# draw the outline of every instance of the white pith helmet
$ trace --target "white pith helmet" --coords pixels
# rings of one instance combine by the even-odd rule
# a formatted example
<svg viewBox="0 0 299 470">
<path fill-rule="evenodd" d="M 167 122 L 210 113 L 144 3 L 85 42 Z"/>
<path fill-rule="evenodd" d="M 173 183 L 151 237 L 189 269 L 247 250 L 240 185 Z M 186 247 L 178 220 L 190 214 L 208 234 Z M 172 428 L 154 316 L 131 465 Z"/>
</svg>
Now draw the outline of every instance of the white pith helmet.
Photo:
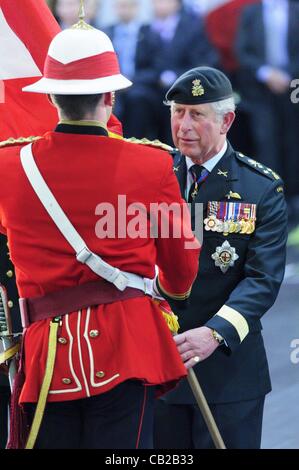
<svg viewBox="0 0 299 470">
<path fill-rule="evenodd" d="M 39 93 L 63 95 L 77 95 L 98 94 L 120 90 L 128 87 L 133 84 L 120 73 L 118 60 L 111 41 L 104 32 L 88 26 L 85 28 L 78 28 L 74 27 L 63 31 L 55 36 L 50 45 L 45 62 L 44 69 L 43 78 L 32 84 L 23 88 L 23 91 Z"/>
</svg>

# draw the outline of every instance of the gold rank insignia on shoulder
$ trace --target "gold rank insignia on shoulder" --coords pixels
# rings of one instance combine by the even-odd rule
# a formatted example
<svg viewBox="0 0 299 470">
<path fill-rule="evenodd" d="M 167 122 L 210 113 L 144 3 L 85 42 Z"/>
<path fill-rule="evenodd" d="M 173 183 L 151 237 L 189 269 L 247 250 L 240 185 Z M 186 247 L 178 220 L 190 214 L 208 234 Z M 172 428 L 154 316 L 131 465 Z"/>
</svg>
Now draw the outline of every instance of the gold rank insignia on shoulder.
<svg viewBox="0 0 299 470">
<path fill-rule="evenodd" d="M 270 168 L 265 166 L 259 162 L 251 158 L 247 157 L 241 153 L 239 153 L 235 154 L 239 157 L 241 157 L 244 162 L 249 164 L 252 167 L 262 174 L 267 176 L 272 179 L 274 178 L 276 180 L 280 180 L 281 178 L 277 173 Z"/>
<path fill-rule="evenodd" d="M 279 175 L 275 172 L 273 170 L 269 169 L 270 174 L 271 173 L 275 180 L 277 180 L 281 179 Z"/>
<path fill-rule="evenodd" d="M 37 140 L 41 139 L 41 136 L 32 136 L 28 137 L 21 137 L 16 139 L 14 138 L 10 138 L 4 141 L 0 142 L 0 148 L 6 147 L 8 146 L 25 144 L 27 143 L 31 143 Z"/>
<path fill-rule="evenodd" d="M 247 162 L 248 160 L 248 164 L 249 163 L 254 167 L 262 169 L 265 167 L 260 163 L 253 159 L 248 158 Z"/>
<path fill-rule="evenodd" d="M 201 96 L 205 93 L 204 89 L 201 83 L 201 81 L 200 79 L 196 79 L 192 81 L 193 86 L 192 89 L 192 94 L 194 97 Z"/>
<path fill-rule="evenodd" d="M 280 187 L 277 187 L 277 192 L 280 193 L 280 192 L 284 192 L 284 190 L 282 186 L 278 186 Z"/>
<path fill-rule="evenodd" d="M 237 233 L 250 235 L 255 231 L 256 213 L 256 204 L 233 202 L 226 202 L 210 201 L 208 204 L 207 216 L 204 220 L 204 230 L 221 233 L 225 236 L 233 233 Z"/>
</svg>

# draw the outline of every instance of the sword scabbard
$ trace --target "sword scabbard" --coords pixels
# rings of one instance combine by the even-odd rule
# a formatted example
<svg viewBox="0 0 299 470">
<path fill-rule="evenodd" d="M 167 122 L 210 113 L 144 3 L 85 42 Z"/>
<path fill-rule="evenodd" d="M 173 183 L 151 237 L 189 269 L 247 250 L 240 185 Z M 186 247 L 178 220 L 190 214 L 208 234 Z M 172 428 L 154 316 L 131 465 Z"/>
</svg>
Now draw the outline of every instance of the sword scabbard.
<svg viewBox="0 0 299 470">
<path fill-rule="evenodd" d="M 0 355 L 0 363 L 6 363 L 8 366 L 8 374 L 10 386 L 12 391 L 13 382 L 16 372 L 16 363 L 15 356 L 19 349 L 13 338 L 12 325 L 6 290 L 0 283 L 0 338 L 2 342 L 3 351 Z"/>
<path fill-rule="evenodd" d="M 8 306 L 8 302 L 7 293 L 5 287 L 0 284 L 0 338 L 12 336 L 12 326 L 9 308 Z"/>
</svg>

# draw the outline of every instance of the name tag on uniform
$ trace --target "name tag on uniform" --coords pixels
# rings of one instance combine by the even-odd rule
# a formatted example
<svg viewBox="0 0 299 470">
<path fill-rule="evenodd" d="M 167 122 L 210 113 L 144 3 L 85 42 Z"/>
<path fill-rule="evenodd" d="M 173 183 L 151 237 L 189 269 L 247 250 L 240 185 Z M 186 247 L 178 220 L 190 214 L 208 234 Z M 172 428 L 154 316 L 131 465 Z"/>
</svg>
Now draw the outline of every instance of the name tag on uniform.
<svg viewBox="0 0 299 470">
<path fill-rule="evenodd" d="M 236 202 L 227 202 L 209 201 L 208 204 L 207 216 L 204 220 L 204 227 L 206 231 L 212 231 L 222 233 L 226 236 L 232 233 L 251 234 L 255 231 L 256 213 L 256 204 Z"/>
</svg>

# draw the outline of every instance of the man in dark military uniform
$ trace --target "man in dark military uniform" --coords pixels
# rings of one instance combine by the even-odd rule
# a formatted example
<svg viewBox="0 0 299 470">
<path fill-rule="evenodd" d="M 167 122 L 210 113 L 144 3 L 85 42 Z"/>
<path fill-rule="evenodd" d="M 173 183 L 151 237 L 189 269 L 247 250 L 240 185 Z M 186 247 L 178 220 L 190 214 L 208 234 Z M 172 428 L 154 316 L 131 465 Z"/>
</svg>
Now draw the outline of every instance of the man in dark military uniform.
<svg viewBox="0 0 299 470">
<path fill-rule="evenodd" d="M 19 310 L 18 295 L 15 279 L 14 268 L 10 259 L 7 244 L 7 239 L 4 235 L 0 234 L 0 284 L 7 290 L 8 304 L 10 310 L 14 333 L 23 331 L 22 330 Z M 10 393 L 10 389 L 8 379 L 5 373 L 0 371 L 0 448 L 4 448 L 6 444 L 7 438 L 8 408 Z"/>
<path fill-rule="evenodd" d="M 227 140 L 226 135 L 235 118 L 232 87 L 227 77 L 220 71 L 206 67 L 198 67 L 187 72 L 178 79 L 165 96 L 171 107 L 171 120 L 174 143 L 179 149 L 174 156 L 174 168 L 180 184 L 182 195 L 190 202 L 192 221 L 194 225 L 196 203 L 203 203 L 203 245 L 200 257 L 199 270 L 187 308 L 183 310 L 172 305 L 180 315 L 181 333 L 174 338 L 186 368 L 194 367 L 227 448 L 260 448 L 264 400 L 271 387 L 267 360 L 261 332 L 261 318 L 275 301 L 284 275 L 287 216 L 282 182 L 279 176 L 270 169 L 234 150 Z M 156 448 L 213 448 L 213 444 L 188 385 L 185 379 L 177 388 L 159 401 L 156 412 Z"/>
</svg>

